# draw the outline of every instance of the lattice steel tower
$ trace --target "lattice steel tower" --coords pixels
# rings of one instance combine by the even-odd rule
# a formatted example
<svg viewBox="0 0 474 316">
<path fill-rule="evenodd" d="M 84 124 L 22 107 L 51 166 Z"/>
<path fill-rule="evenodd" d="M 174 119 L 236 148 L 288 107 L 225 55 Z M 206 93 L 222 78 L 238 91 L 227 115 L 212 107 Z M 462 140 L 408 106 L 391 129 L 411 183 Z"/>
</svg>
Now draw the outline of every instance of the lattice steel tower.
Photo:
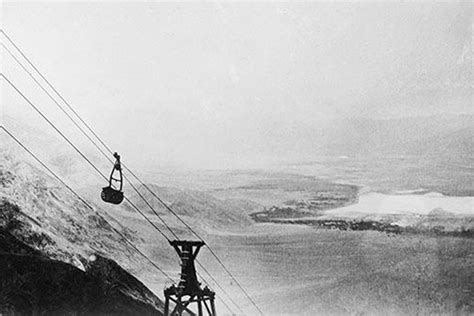
<svg viewBox="0 0 474 316">
<path fill-rule="evenodd" d="M 212 316 L 216 316 L 214 299 L 216 294 L 207 287 L 201 288 L 196 275 L 196 271 L 194 261 L 201 247 L 206 244 L 202 241 L 194 241 L 176 240 L 174 241 L 169 241 L 178 254 L 181 260 L 181 277 L 178 285 L 172 285 L 164 290 L 165 300 L 165 304 L 164 315 L 182 315 L 183 311 L 188 310 L 188 306 L 192 303 L 196 303 L 198 308 L 198 315 L 203 316 L 203 304 L 208 315 Z M 170 304 L 170 300 L 176 304 L 173 310 L 169 313 Z"/>
</svg>

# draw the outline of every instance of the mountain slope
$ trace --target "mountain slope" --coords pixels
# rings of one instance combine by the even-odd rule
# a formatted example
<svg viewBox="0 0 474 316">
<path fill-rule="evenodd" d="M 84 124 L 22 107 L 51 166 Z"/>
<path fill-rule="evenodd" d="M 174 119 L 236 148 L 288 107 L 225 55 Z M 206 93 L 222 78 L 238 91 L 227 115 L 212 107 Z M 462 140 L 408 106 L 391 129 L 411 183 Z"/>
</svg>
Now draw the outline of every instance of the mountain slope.
<svg viewBox="0 0 474 316">
<path fill-rule="evenodd" d="M 0 274 L 1 278 L 0 287 L 0 313 L 11 314 L 33 314 L 90 315 L 105 314 L 128 315 L 156 315 L 161 313 L 152 305 L 137 299 L 137 294 L 152 295 L 141 283 L 111 260 L 98 256 L 86 263 L 86 272 L 64 262 L 49 259 L 40 252 L 19 241 L 7 231 L 0 229 Z M 130 295 L 133 289 L 134 296 Z"/>
<path fill-rule="evenodd" d="M 141 283 L 109 258 L 113 258 L 130 271 L 143 270 L 145 266 L 142 259 L 114 229 L 119 231 L 135 244 L 141 244 L 141 239 L 132 231 L 115 222 L 113 227 L 110 223 L 111 218 L 94 206 L 90 207 L 85 205 L 74 195 L 46 174 L 24 161 L 19 160 L 3 149 L 0 153 L 0 228 L 5 238 L 0 242 L 2 254 L 1 274 L 2 290 L 7 290 L 11 287 L 8 282 L 24 281 L 27 289 L 34 292 L 37 299 L 52 295 L 56 286 L 65 282 L 64 286 L 70 285 L 71 297 L 78 295 L 87 301 L 90 293 L 81 289 L 81 282 L 99 282 L 93 286 L 100 289 L 100 281 L 105 285 L 103 296 L 91 296 L 90 299 L 98 299 L 96 308 L 100 308 L 101 304 L 108 309 L 107 313 L 115 313 L 120 310 L 127 311 L 128 306 L 137 314 L 150 314 L 162 309 L 163 303 Z M 49 303 L 40 307 L 49 310 Z M 55 310 L 57 302 L 53 303 L 51 312 Z M 27 275 L 16 269 L 26 269 Z M 76 306 L 73 299 L 70 306 Z M 21 249 L 20 253 L 16 252 L 16 248 Z M 36 288 L 42 284 L 46 287 Z M 24 247 L 17 246 L 20 242 Z M 59 273 L 63 276 L 58 279 Z"/>
</svg>

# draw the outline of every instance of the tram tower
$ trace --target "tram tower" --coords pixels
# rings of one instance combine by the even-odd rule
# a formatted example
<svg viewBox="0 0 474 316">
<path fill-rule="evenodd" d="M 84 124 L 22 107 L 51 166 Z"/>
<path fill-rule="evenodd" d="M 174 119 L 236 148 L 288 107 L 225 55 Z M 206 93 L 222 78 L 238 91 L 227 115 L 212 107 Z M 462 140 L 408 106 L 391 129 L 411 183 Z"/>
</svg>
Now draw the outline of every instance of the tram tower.
<svg viewBox="0 0 474 316">
<path fill-rule="evenodd" d="M 177 286 L 173 285 L 164 290 L 165 301 L 164 316 L 181 316 L 184 311 L 188 310 L 188 306 L 193 303 L 197 303 L 198 312 L 197 316 L 203 316 L 203 306 L 208 316 L 216 316 L 214 299 L 216 294 L 207 287 L 202 288 L 197 279 L 194 261 L 201 247 L 206 244 L 202 241 L 175 240 L 170 242 L 171 246 L 176 250 L 181 260 L 181 271 L 180 280 Z M 170 313 L 170 301 L 176 303 L 174 308 Z"/>
</svg>

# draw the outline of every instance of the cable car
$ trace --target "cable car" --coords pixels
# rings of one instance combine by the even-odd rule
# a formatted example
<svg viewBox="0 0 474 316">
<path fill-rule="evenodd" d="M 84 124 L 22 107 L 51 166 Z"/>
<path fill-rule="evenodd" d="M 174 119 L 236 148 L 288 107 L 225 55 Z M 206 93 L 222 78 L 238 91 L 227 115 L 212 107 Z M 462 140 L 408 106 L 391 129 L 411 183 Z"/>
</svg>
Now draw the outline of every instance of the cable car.
<svg viewBox="0 0 474 316">
<path fill-rule="evenodd" d="M 114 165 L 109 178 L 109 185 L 103 188 L 101 195 L 102 200 L 108 203 L 116 204 L 120 204 L 124 199 L 124 195 L 122 191 L 123 183 L 122 170 L 120 160 L 120 156 L 118 153 L 114 153 L 114 157 L 116 158 Z M 118 172 L 118 178 L 113 176 L 116 171 Z"/>
</svg>

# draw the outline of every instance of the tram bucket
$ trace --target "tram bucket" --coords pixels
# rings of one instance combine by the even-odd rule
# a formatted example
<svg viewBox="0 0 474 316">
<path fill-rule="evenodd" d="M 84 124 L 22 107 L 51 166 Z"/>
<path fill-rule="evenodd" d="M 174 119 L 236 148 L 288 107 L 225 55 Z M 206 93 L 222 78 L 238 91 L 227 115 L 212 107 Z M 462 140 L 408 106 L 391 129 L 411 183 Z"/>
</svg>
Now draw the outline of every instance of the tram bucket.
<svg viewBox="0 0 474 316">
<path fill-rule="evenodd" d="M 114 189 L 109 186 L 108 187 L 104 187 L 102 190 L 101 196 L 102 200 L 108 203 L 115 204 L 119 204 L 123 201 L 124 197 L 123 192 Z"/>
</svg>

